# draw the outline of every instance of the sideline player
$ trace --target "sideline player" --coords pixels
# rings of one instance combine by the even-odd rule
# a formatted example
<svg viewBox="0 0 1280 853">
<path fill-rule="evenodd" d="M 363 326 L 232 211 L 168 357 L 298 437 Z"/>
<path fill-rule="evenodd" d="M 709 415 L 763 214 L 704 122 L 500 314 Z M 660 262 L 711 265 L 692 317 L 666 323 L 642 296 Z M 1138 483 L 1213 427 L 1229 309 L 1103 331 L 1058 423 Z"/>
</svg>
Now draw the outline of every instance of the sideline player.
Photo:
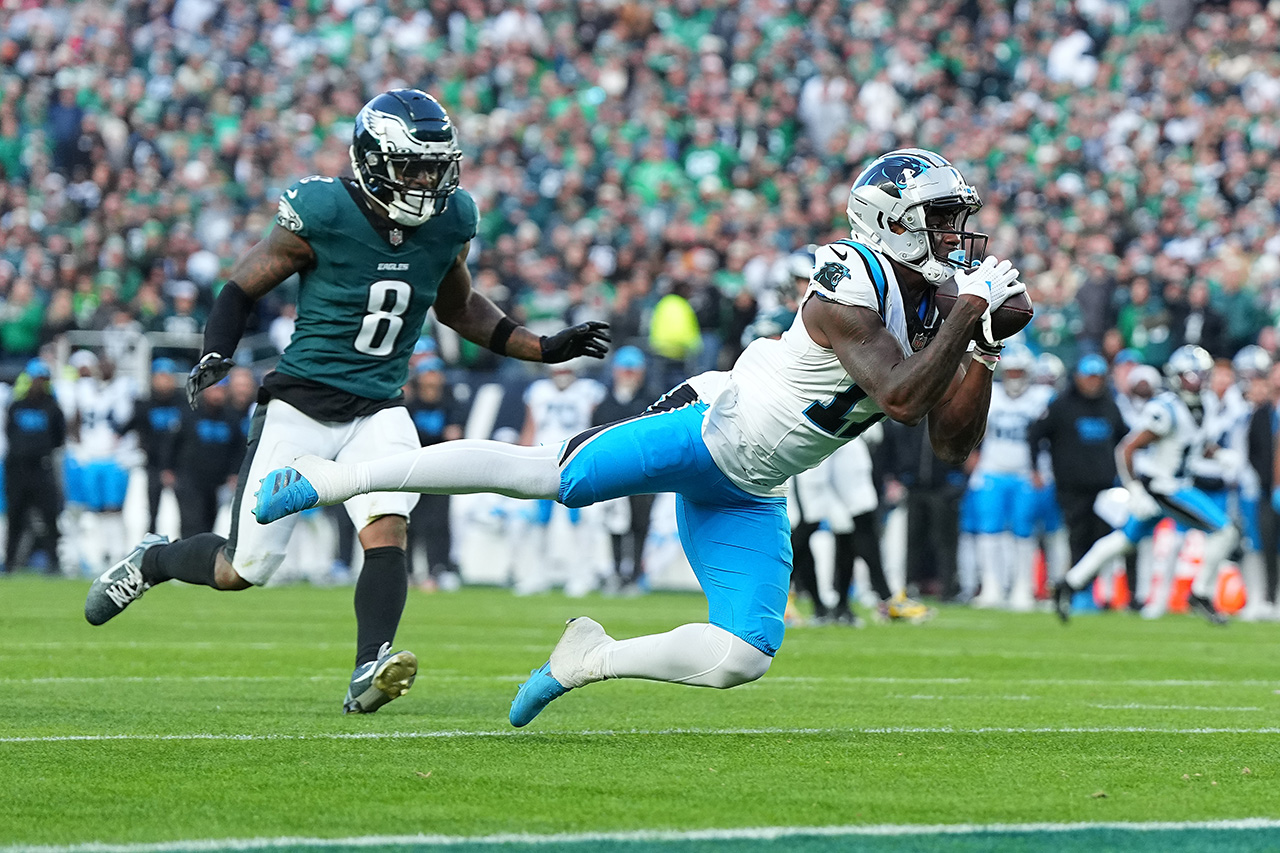
<svg viewBox="0 0 1280 853">
<path fill-rule="evenodd" d="M 563 363 L 552 366 L 548 376 L 535 380 L 525 391 L 526 416 L 519 440 L 521 446 L 548 445 L 558 447 L 565 441 L 590 427 L 594 410 L 605 398 L 607 391 L 602 384 L 591 378 L 579 377 L 574 363 Z M 516 594 L 527 595 L 548 591 L 551 586 L 546 564 L 551 550 L 549 535 L 554 506 L 553 500 L 541 500 L 529 507 L 529 517 L 535 532 L 529 550 L 531 558 L 523 561 L 514 583 Z M 595 589 L 600 583 L 598 567 L 591 559 L 590 527 L 583 521 L 580 508 L 569 508 L 568 519 L 573 531 L 573 556 L 564 587 L 567 596 L 582 597 Z"/>
<path fill-rule="evenodd" d="M 979 450 L 977 464 L 971 479 L 978 525 L 976 545 L 982 576 L 981 591 L 972 603 L 979 607 L 1003 607 L 1024 612 L 1035 609 L 1032 578 L 1036 544 L 1034 536 L 1038 499 L 1032 477 L 1035 463 L 1027 437 L 1029 426 L 1043 414 L 1053 394 L 1051 387 L 1032 383 L 1035 357 L 1025 345 L 1014 342 L 1003 352 L 997 382 L 993 388 L 986 433 Z"/>
<path fill-rule="evenodd" d="M 264 479 L 255 513 L 263 521 L 374 490 L 492 492 L 525 498 L 553 498 L 574 507 L 638 492 L 675 492 L 682 544 L 709 603 L 708 623 L 682 625 L 667 633 L 615 641 L 586 616 L 571 620 L 549 660 L 522 685 L 509 712 L 512 725 L 524 726 L 558 695 L 597 680 L 626 677 L 725 688 L 755 680 L 765 674 L 783 638 L 791 558 L 785 491 L 788 478 L 815 465 L 885 416 L 913 424 L 927 419 L 933 450 L 954 464 L 964 460 L 983 435 L 999 342 L 969 348 L 979 329 L 989 329 L 989 310 L 1024 289 L 1010 263 L 988 258 L 975 268 L 969 261 L 985 248 L 985 236 L 964 230 L 967 219 L 982 206 L 976 191 L 948 161 L 933 152 L 910 148 L 883 155 L 862 172 L 851 188 L 848 211 L 853 238 L 822 247 L 801 312 L 783 337 L 751 342 L 730 372 L 703 373 L 670 391 L 642 416 L 584 432 L 558 447 L 515 448 L 495 442 L 465 441 L 355 465 L 342 465 L 306 457 Z M 954 274 L 959 296 L 944 324 L 933 302 L 936 286 Z"/>
<path fill-rule="evenodd" d="M 1165 366 L 1168 389 L 1154 396 L 1141 411 L 1140 423 L 1117 447 L 1117 470 L 1130 495 L 1130 518 L 1123 527 L 1100 538 L 1054 588 L 1054 603 L 1059 618 L 1065 623 L 1070 617 L 1072 595 L 1090 584 L 1102 568 L 1113 559 L 1133 551 L 1140 540 L 1151 535 L 1160 520 L 1167 515 L 1177 522 L 1181 530 L 1192 526 L 1206 533 L 1201 566 L 1193 582 L 1189 605 L 1215 625 L 1227 621 L 1212 605 L 1213 586 L 1220 564 L 1240 540 L 1238 530 L 1224 510 L 1202 491 L 1192 487 L 1188 461 L 1204 453 L 1203 416 L 1201 388 L 1214 361 L 1200 346 L 1184 345 L 1174 352 Z M 1171 583 L 1166 583 L 1163 591 L 1154 595 L 1142 612 L 1144 616 L 1161 616 Z"/>
<path fill-rule="evenodd" d="M 152 585 L 174 579 L 225 591 L 264 585 L 282 562 L 296 518 L 265 526 L 254 523 L 242 489 L 304 452 L 350 463 L 420 446 L 401 391 L 427 310 L 434 305 L 438 319 L 468 340 L 515 358 L 553 363 L 584 355 L 602 358 L 606 351 L 605 323 L 582 324 L 542 338 L 511 320 L 487 298 L 472 290 L 466 258 L 479 221 L 472 196 L 458 188 L 461 154 L 450 118 L 433 97 L 415 89 L 399 89 L 376 96 L 357 114 L 350 153 L 355 179 L 312 176 L 295 183 L 282 195 L 273 229 L 235 264 L 205 327 L 204 354 L 187 381 L 189 402 L 231 372 L 233 354 L 256 302 L 295 272 L 302 277 L 295 331 L 275 371 L 266 376 L 251 426 L 228 539 L 209 533 L 171 543 L 153 534 L 92 584 L 85 606 L 86 619 L 96 625 L 109 621 Z M 407 691 L 417 672 L 413 653 L 389 651 L 407 597 L 406 522 L 416 497 L 381 493 L 345 502 L 364 549 L 364 568 L 356 585 L 357 663 L 344 704 L 345 712 L 368 713 Z"/>
</svg>

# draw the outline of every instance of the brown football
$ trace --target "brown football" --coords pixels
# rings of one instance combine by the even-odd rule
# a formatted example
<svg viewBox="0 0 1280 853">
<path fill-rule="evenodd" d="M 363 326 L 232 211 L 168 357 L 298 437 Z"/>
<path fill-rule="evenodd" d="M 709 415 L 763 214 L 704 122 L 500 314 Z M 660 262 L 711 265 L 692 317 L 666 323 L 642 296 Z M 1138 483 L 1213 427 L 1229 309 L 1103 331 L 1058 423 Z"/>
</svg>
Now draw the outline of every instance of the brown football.
<svg viewBox="0 0 1280 853">
<path fill-rule="evenodd" d="M 1024 291 L 1009 298 L 992 314 L 992 330 L 995 340 L 1002 340 L 1014 335 L 1028 325 L 1035 313 L 1031 300 Z M 957 297 L 957 285 L 953 278 L 949 278 L 938 287 L 935 298 L 935 302 L 942 316 L 946 319 L 955 304 Z"/>
</svg>

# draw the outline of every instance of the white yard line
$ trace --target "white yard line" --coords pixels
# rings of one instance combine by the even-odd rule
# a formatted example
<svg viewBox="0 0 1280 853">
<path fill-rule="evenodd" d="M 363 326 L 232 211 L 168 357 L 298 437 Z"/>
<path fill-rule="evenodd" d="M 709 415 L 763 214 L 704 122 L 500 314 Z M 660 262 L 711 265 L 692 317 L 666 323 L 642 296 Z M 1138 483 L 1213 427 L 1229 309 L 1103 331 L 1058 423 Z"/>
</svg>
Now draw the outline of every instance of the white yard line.
<svg viewBox="0 0 1280 853">
<path fill-rule="evenodd" d="M 1005 684 L 1014 679 L 1019 685 L 1058 686 L 1077 686 L 1170 687 L 1280 687 L 1280 680 L 1243 679 L 1237 680 L 1133 679 L 1053 678 L 1026 678 L 1016 677 L 984 679 L 964 677 L 919 677 L 835 676 L 774 676 L 770 675 L 752 684 L 764 686 L 773 683 L 862 683 L 895 684 Z"/>
<path fill-rule="evenodd" d="M 458 730 L 382 732 L 325 732 L 309 734 L 256 733 L 80 734 L 0 737 L 0 744 L 118 741 L 136 742 L 185 741 L 266 741 L 501 738 L 511 737 L 562 736 L 596 737 L 647 736 L 834 735 L 956 734 L 1117 734 L 1135 733 L 1184 735 L 1207 734 L 1280 734 L 1280 727 L 1169 727 L 1147 726 L 1015 727 L 985 727 L 969 728 L 944 726 L 930 727 L 894 726 L 853 728 L 827 727 L 691 728 L 517 731 L 512 729 L 472 731 Z"/>
<path fill-rule="evenodd" d="M 1211 712 L 1260 712 L 1265 710 L 1261 707 L 1251 706 L 1227 707 L 1223 706 L 1164 705 L 1133 703 L 1123 704 L 1090 704 L 1089 707 L 1107 710 L 1165 710 Z"/>
<path fill-rule="evenodd" d="M 508 834 L 475 836 L 420 835 L 331 838 L 287 837 L 268 838 L 187 840 L 153 843 L 121 844 L 89 843 L 61 846 L 18 845 L 0 848 L 0 853 L 162 853 L 166 851 L 209 853 L 216 851 L 245 851 L 300 847 L 322 848 L 391 846 L 528 845 L 615 842 L 684 842 L 754 840 L 774 840 L 797 837 L 831 837 L 970 835 L 990 833 L 1070 833 L 1103 829 L 1138 833 L 1199 830 L 1226 832 L 1280 828 L 1280 820 L 1255 818 L 1232 820 L 1172 822 L 1132 822 L 989 824 L 889 825 L 801 827 L 770 827 L 676 831 L 642 830 L 635 831 L 545 834 Z"/>
</svg>

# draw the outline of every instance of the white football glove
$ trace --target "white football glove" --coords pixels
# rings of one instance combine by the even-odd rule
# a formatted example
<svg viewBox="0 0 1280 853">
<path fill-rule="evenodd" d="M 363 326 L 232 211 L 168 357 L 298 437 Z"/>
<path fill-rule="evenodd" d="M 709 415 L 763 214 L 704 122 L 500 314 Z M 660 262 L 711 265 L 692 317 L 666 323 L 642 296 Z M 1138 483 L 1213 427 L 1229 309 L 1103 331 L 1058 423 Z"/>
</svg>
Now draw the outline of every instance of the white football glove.
<svg viewBox="0 0 1280 853">
<path fill-rule="evenodd" d="M 1129 493 L 1128 508 L 1131 516 L 1140 520 L 1146 520 L 1161 514 L 1160 506 L 1139 481 L 1133 481 L 1125 486 Z"/>
<path fill-rule="evenodd" d="M 1026 291 L 1026 285 L 1019 281 L 1019 270 L 1015 269 L 1009 260 L 998 261 L 994 256 L 988 256 L 980 265 L 970 271 L 958 271 L 954 277 L 957 284 L 957 297 L 965 295 L 975 295 L 987 302 L 987 309 L 983 316 L 982 323 L 983 334 L 986 341 L 995 346 L 999 344 L 992 335 L 991 314 L 1001 306 L 1009 297 Z"/>
</svg>

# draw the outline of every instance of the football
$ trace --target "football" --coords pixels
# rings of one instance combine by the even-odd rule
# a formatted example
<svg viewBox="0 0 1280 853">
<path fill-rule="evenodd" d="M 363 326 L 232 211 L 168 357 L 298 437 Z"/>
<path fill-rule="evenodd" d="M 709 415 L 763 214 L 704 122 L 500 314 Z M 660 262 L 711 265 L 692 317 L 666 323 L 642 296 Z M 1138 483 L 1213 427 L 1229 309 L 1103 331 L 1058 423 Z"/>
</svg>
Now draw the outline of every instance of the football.
<svg viewBox="0 0 1280 853">
<path fill-rule="evenodd" d="M 1034 314 L 1034 309 L 1031 301 L 1025 292 L 1009 297 L 992 315 L 992 332 L 995 340 L 1003 340 L 1014 335 L 1028 325 Z M 938 287 L 935 297 L 935 301 L 941 315 L 946 319 L 955 304 L 957 297 L 957 285 L 953 278 L 949 278 Z"/>
</svg>

